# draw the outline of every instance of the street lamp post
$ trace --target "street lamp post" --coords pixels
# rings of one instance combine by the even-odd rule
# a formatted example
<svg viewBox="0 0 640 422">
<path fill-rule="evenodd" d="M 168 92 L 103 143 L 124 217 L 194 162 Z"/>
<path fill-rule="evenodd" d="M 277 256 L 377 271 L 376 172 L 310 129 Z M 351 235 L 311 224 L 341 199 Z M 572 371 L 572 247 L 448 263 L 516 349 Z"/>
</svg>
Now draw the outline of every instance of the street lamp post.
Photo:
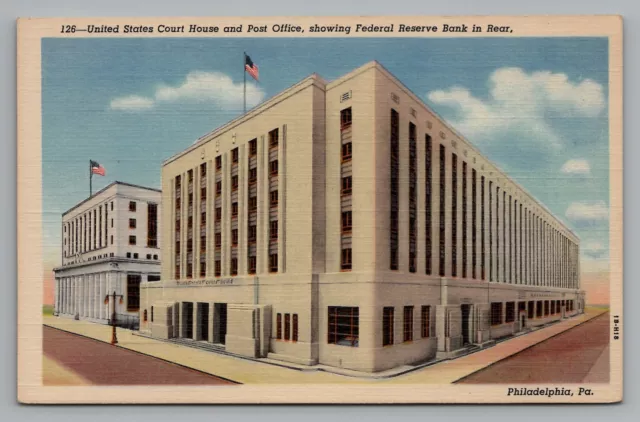
<svg viewBox="0 0 640 422">
<path fill-rule="evenodd" d="M 123 300 L 123 295 L 117 295 L 114 289 L 113 294 L 107 294 L 105 297 L 105 303 L 108 303 L 110 296 L 113 300 L 113 307 L 111 320 L 112 330 L 112 334 L 111 345 L 115 345 L 119 342 L 117 341 L 116 328 L 116 297 L 119 297 L 121 304 Z"/>
</svg>

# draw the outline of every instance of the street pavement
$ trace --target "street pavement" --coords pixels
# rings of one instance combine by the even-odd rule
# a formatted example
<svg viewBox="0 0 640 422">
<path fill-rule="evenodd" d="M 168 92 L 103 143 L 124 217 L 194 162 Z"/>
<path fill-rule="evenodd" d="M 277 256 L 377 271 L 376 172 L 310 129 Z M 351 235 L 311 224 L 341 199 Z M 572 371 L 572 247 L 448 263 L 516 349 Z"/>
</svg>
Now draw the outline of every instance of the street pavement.
<svg viewBox="0 0 640 422">
<path fill-rule="evenodd" d="M 360 374 L 356 377 L 329 372 L 335 370 L 321 365 L 306 367 L 282 364 L 274 365 L 265 360 L 253 360 L 215 353 L 139 336 L 128 330 L 117 328 L 119 347 L 105 345 L 110 354 L 117 350 L 129 351 L 138 358 L 174 362 L 178 368 L 185 367 L 196 369 L 196 374 L 208 374 L 245 384 L 342 384 L 346 383 L 369 384 L 373 382 L 385 384 L 389 383 L 416 384 L 450 384 L 510 357 L 566 331 L 573 331 L 582 324 L 604 312 L 600 309 L 590 308 L 586 313 L 508 340 L 469 355 L 419 368 L 402 375 L 383 377 L 378 374 Z M 46 331 L 48 326 L 86 337 L 96 343 L 109 343 L 111 336 L 111 327 L 88 322 L 50 316 L 45 316 L 44 321 Z M 84 353 L 87 368 L 81 364 L 82 376 L 86 376 L 85 372 L 95 370 L 95 366 L 90 366 L 91 362 L 100 362 L 101 356 Z M 102 383 L 110 382 L 106 371 L 88 381 Z M 597 355 L 595 367 L 604 368 L 608 360 Z M 591 347 L 589 342 L 570 345 L 579 354 L 583 347 Z M 141 383 L 149 369 L 139 371 L 135 382 Z M 608 326 L 597 325 L 594 332 L 600 329 L 608 337 Z M 546 349 L 551 355 L 550 360 L 558 357 L 552 349 Z M 128 370 L 136 372 L 134 365 L 127 365 Z M 591 379 L 600 379 L 592 370 Z M 45 335 L 45 351 L 50 348 Z M 165 383 L 169 376 L 155 381 Z M 517 382 L 508 377 L 502 382 Z M 68 367 L 75 371 L 73 365 L 70 361 Z M 559 376 L 554 382 L 564 382 Z M 203 381 L 214 382 L 205 378 L 197 378 Z M 195 375 L 191 382 L 196 383 Z M 602 321 L 608 321 L 605 315 Z"/>
<path fill-rule="evenodd" d="M 217 377 L 154 358 L 149 357 L 126 349 L 115 347 L 103 342 L 45 326 L 43 334 L 43 350 L 45 358 L 53 362 L 44 365 L 51 371 L 55 373 L 62 373 L 60 366 L 69 370 L 73 375 L 61 384 L 83 384 L 87 382 L 96 385 L 229 385 L 234 383 Z M 56 380 L 49 380 L 49 385 L 54 384 Z M 45 372 L 45 385 L 47 381 Z M 72 378 L 79 378 L 79 381 Z"/>
<path fill-rule="evenodd" d="M 470 375 L 458 382 L 463 384 L 522 383 L 580 383 L 584 382 L 599 383 L 609 383 L 609 313 L 607 312 L 583 324 L 540 343 L 500 361 L 493 365 Z"/>
</svg>

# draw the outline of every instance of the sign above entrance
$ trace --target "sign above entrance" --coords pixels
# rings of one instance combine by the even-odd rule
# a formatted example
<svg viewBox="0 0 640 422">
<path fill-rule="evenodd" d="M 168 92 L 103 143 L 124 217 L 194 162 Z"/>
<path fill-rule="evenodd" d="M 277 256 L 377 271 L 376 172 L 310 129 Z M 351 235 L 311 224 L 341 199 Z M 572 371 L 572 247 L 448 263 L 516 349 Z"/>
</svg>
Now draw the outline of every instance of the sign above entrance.
<svg viewBox="0 0 640 422">
<path fill-rule="evenodd" d="M 224 278 L 226 279 L 203 280 L 180 280 L 176 281 L 176 285 L 196 286 L 211 285 L 230 285 L 234 284 L 234 278 Z"/>
</svg>

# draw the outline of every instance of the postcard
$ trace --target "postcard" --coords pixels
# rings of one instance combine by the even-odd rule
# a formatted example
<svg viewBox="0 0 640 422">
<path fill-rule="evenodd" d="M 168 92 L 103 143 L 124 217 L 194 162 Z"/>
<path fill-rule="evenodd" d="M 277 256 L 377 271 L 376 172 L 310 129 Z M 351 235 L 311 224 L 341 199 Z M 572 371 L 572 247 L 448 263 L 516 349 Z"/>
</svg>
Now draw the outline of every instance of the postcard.
<svg viewBox="0 0 640 422">
<path fill-rule="evenodd" d="M 617 16 L 361 16 L 357 17 L 62 18 L 18 19 L 18 401 L 29 403 L 601 403 L 622 401 L 623 288 L 622 259 L 622 19 Z"/>
</svg>

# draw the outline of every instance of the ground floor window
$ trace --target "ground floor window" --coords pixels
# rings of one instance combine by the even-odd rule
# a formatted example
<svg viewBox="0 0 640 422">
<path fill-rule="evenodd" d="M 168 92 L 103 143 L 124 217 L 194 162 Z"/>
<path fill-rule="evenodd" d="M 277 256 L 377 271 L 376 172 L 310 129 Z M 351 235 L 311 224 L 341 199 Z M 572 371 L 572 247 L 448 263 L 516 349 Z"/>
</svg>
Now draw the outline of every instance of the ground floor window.
<svg viewBox="0 0 640 422">
<path fill-rule="evenodd" d="M 285 341 L 290 339 L 291 331 L 291 317 L 289 313 L 285 313 L 284 328 L 284 337 Z"/>
<path fill-rule="evenodd" d="M 404 319 L 403 323 L 404 333 L 404 337 L 403 335 L 404 342 L 408 342 L 413 340 L 413 316 L 414 306 L 404 306 Z"/>
<path fill-rule="evenodd" d="M 298 314 L 293 314 L 292 317 L 292 332 L 291 341 L 296 342 L 298 341 Z"/>
<path fill-rule="evenodd" d="M 140 289 L 141 275 L 137 274 L 127 274 L 127 311 L 134 312 L 139 310 L 140 298 Z"/>
<path fill-rule="evenodd" d="M 543 312 L 542 305 L 543 305 L 542 301 L 537 301 L 536 305 L 536 317 L 538 318 L 542 317 Z"/>
<path fill-rule="evenodd" d="M 282 314 L 280 313 L 277 314 L 276 327 L 276 338 L 279 340 L 283 339 L 282 338 Z"/>
<path fill-rule="evenodd" d="M 421 311 L 421 328 L 422 338 L 426 338 L 430 336 L 430 306 L 422 306 Z"/>
<path fill-rule="evenodd" d="M 328 307 L 328 343 L 331 344 L 341 345 L 354 347 L 358 347 L 359 343 L 359 307 L 333 307 Z"/>
<path fill-rule="evenodd" d="M 491 304 L 491 325 L 498 325 L 502 324 L 502 303 L 500 302 L 494 302 L 492 303 Z"/>
<path fill-rule="evenodd" d="M 547 316 L 549 315 L 549 310 L 550 312 L 549 305 L 549 301 L 547 300 L 548 301 L 544 301 L 544 315 Z"/>
<path fill-rule="evenodd" d="M 527 315 L 528 319 L 533 319 L 535 315 L 535 303 L 534 301 L 530 301 L 528 302 L 527 311 L 528 311 Z"/>
<path fill-rule="evenodd" d="M 514 322 L 515 320 L 515 302 L 507 302 L 506 305 L 505 318 L 505 322 L 507 323 Z"/>
<path fill-rule="evenodd" d="M 383 346 L 392 345 L 394 342 L 394 307 L 384 307 L 383 310 Z"/>
</svg>

